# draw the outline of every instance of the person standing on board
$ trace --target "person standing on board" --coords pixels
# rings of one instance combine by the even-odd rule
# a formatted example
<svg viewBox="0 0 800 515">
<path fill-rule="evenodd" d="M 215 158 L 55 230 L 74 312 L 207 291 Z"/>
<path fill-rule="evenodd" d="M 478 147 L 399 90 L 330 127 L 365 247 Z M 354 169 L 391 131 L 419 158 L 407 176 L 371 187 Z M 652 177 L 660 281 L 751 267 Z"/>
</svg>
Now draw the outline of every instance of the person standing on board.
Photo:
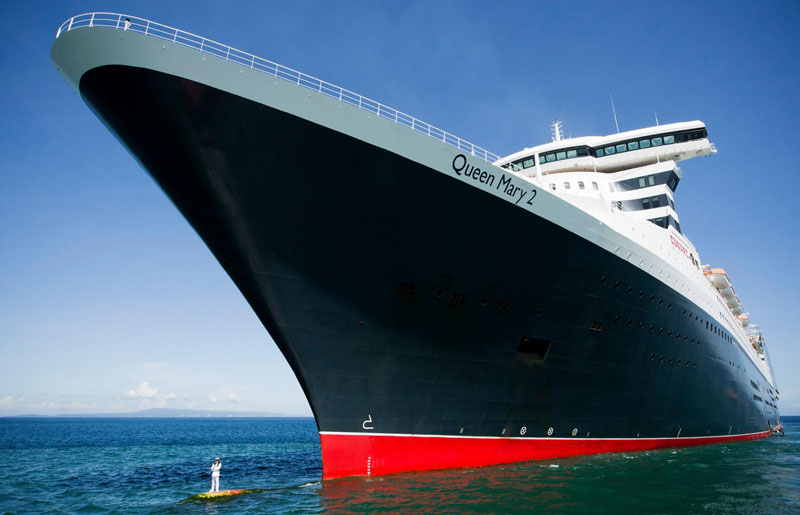
<svg viewBox="0 0 800 515">
<path fill-rule="evenodd" d="M 219 492 L 219 480 L 221 464 L 220 459 L 217 457 L 211 467 L 212 475 L 212 479 L 211 488 L 210 492 Z"/>
</svg>

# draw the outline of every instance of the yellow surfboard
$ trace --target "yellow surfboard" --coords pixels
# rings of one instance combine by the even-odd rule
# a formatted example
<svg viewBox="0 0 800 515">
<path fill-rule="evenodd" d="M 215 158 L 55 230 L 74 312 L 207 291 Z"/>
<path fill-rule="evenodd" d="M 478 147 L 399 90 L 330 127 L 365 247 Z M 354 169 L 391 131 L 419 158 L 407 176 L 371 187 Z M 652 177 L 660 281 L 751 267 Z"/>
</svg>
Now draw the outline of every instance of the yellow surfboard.
<svg viewBox="0 0 800 515">
<path fill-rule="evenodd" d="M 195 500 L 221 500 L 242 494 L 263 492 L 265 490 L 257 489 L 234 489 L 230 490 L 223 490 L 216 492 L 204 492 L 188 498 L 184 501 Z"/>
</svg>

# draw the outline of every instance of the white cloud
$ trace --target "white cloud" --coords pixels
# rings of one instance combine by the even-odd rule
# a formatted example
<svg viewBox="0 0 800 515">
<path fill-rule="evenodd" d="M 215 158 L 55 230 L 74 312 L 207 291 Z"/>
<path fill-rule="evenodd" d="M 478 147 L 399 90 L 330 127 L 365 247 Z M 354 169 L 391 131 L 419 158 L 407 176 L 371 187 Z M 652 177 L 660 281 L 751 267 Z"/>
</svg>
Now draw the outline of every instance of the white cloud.
<svg viewBox="0 0 800 515">
<path fill-rule="evenodd" d="M 208 401 L 212 403 L 216 403 L 218 402 L 218 398 L 214 396 L 208 396 Z"/>
<path fill-rule="evenodd" d="M 225 387 L 221 388 L 222 393 L 223 392 L 225 400 L 233 404 L 239 404 L 241 401 L 239 397 L 235 392 L 235 389 L 232 387 Z"/>
<path fill-rule="evenodd" d="M 143 381 L 138 387 L 124 392 L 121 397 L 128 399 L 140 399 L 139 406 L 143 408 L 163 407 L 170 401 L 177 400 L 179 396 L 173 392 L 161 394 L 156 387 L 150 385 L 148 381 Z M 185 394 L 180 397 L 187 399 L 189 397 Z"/>
<path fill-rule="evenodd" d="M 7 396 L 0 399 L 0 406 L 8 406 L 14 403 L 14 398 L 11 396 Z"/>
<path fill-rule="evenodd" d="M 124 392 L 123 395 L 124 398 L 134 399 L 138 398 L 145 399 L 155 399 L 158 394 L 157 388 L 150 386 L 149 382 L 143 381 L 137 388 Z"/>
</svg>

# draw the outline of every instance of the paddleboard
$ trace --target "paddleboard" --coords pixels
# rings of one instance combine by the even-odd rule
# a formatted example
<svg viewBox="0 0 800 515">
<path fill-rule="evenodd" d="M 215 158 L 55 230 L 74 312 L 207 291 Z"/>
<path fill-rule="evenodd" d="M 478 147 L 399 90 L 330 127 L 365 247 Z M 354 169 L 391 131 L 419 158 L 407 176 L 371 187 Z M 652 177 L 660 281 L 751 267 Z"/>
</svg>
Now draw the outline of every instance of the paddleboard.
<svg viewBox="0 0 800 515">
<path fill-rule="evenodd" d="M 233 489 L 231 490 L 223 490 L 216 492 L 206 492 L 198 494 L 187 499 L 184 501 L 195 500 L 220 500 L 243 494 L 263 492 L 265 490 L 257 489 Z"/>
</svg>

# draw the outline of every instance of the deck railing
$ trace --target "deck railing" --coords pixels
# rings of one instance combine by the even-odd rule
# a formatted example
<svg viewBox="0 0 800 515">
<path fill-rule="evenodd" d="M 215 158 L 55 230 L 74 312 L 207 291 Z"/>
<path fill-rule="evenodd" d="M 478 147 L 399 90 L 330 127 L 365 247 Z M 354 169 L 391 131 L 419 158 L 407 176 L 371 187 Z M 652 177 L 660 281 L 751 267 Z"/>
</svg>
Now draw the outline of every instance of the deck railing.
<svg viewBox="0 0 800 515">
<path fill-rule="evenodd" d="M 104 12 L 96 12 L 77 15 L 65 21 L 58 29 L 56 39 L 65 32 L 79 28 L 90 27 L 102 27 L 139 33 L 189 47 L 224 60 L 233 62 L 252 70 L 264 73 L 309 89 L 318 93 L 352 105 L 451 145 L 463 151 L 491 162 L 498 161 L 499 156 L 445 131 L 402 112 L 361 95 L 298 71 L 209 39 L 152 21 L 124 14 Z"/>
</svg>

